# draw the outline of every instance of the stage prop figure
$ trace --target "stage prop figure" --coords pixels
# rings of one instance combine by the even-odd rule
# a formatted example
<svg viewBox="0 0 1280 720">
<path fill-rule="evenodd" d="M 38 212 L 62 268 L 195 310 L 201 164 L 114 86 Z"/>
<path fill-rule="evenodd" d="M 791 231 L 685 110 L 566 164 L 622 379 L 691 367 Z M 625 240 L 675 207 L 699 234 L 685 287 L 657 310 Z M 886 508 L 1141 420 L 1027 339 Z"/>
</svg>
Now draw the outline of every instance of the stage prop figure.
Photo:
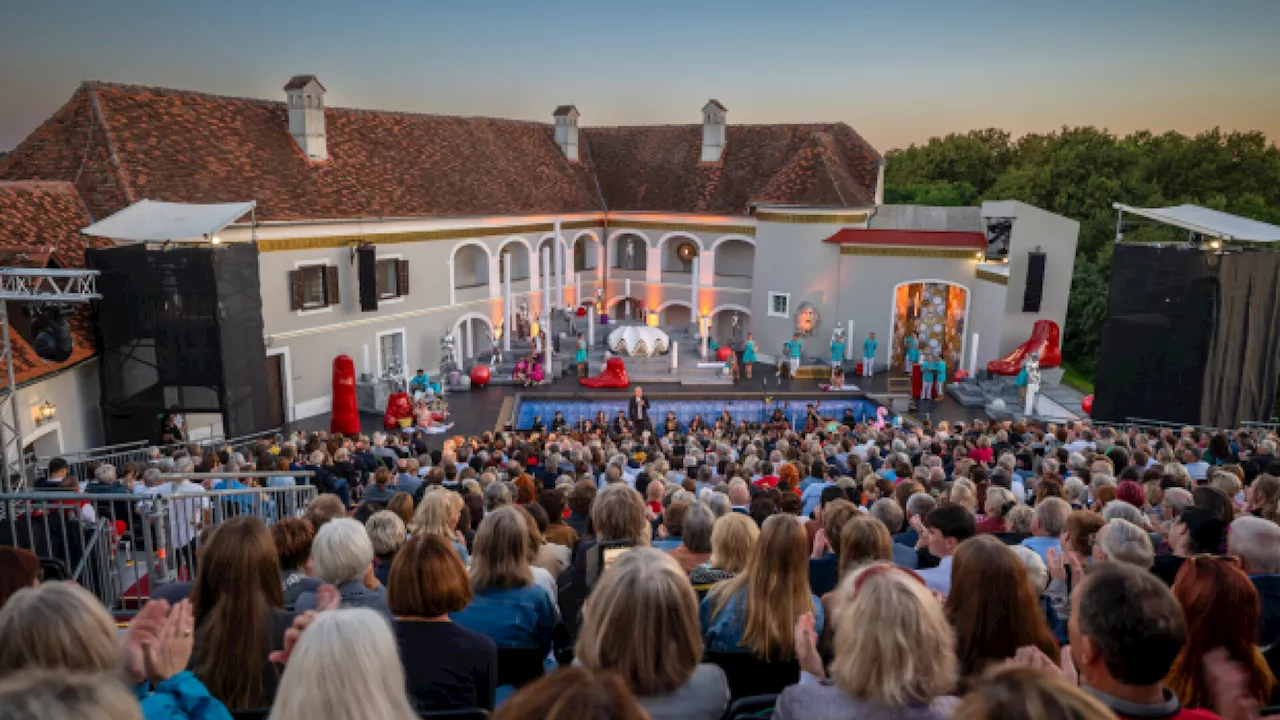
<svg viewBox="0 0 1280 720">
<path fill-rule="evenodd" d="M 384 429 L 396 429 L 408 426 L 413 417 L 413 405 L 407 393 L 395 393 L 389 396 L 386 410 L 383 421 Z"/>
<path fill-rule="evenodd" d="M 1012 376 L 1019 374 L 1025 359 L 1030 354 L 1035 353 L 1038 358 L 1038 367 L 1052 368 L 1061 366 L 1060 328 L 1056 323 L 1050 320 L 1037 320 L 1034 325 L 1030 339 L 1002 358 L 990 361 L 987 365 L 988 371 L 994 375 Z"/>
<path fill-rule="evenodd" d="M 447 330 L 440 340 L 440 372 L 442 377 L 447 377 L 450 373 L 458 370 L 454 336 L 451 330 Z"/>
<path fill-rule="evenodd" d="M 360 427 L 355 388 L 355 374 L 354 363 L 351 357 L 346 355 L 340 355 L 335 358 L 333 366 L 332 387 L 333 391 L 332 400 L 330 432 L 348 435 L 355 435 L 359 433 Z"/>
<path fill-rule="evenodd" d="M 795 334 L 801 337 L 810 337 L 814 334 L 820 323 L 820 317 L 817 309 L 812 303 L 806 302 L 802 302 L 799 306 L 796 313 L 795 328 Z"/>
<path fill-rule="evenodd" d="M 580 385 L 584 387 L 603 388 L 624 388 L 629 386 L 629 377 L 622 359 L 618 357 L 611 357 L 607 359 L 605 367 L 599 375 L 579 378 Z"/>
</svg>

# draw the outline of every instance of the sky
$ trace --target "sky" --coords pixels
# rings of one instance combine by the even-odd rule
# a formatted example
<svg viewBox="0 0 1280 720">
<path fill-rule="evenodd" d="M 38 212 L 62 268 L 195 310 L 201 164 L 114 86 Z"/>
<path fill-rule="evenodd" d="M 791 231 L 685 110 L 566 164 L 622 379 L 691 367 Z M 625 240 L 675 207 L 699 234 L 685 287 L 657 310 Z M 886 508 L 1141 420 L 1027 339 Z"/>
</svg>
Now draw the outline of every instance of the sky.
<svg viewBox="0 0 1280 720">
<path fill-rule="evenodd" d="M 84 78 L 283 100 L 282 86 L 292 74 L 315 73 L 326 87 L 328 105 L 549 121 L 555 105 L 576 103 L 584 125 L 697 123 L 705 100 L 716 97 L 728 108 L 728 123 L 847 122 L 882 152 L 953 132 L 996 126 L 1018 135 L 1089 124 L 1124 134 L 1141 129 L 1192 134 L 1212 128 L 1264 131 L 1274 144 L 1280 136 L 1280 0 L 900 0 L 642 1 L 637 2 L 369 0 L 282 1 L 0 0 L 0 150 L 13 148 L 70 97 Z"/>
</svg>

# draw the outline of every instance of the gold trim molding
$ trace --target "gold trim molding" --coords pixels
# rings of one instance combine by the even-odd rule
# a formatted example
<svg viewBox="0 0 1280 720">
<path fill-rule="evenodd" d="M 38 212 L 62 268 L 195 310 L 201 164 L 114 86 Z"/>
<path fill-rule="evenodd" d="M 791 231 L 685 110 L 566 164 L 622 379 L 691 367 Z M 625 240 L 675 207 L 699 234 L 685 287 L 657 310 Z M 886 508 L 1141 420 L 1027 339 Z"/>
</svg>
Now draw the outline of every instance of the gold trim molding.
<svg viewBox="0 0 1280 720">
<path fill-rule="evenodd" d="M 554 223 L 533 223 L 519 225 L 474 227 L 438 230 L 380 234 L 376 233 L 354 234 L 320 237 L 282 238 L 261 240 L 257 241 L 259 252 L 277 252 L 348 247 L 363 241 L 371 242 L 377 245 L 387 245 L 414 242 L 425 242 L 483 237 L 503 237 L 517 234 L 550 232 L 554 231 Z M 561 223 L 562 230 L 572 230 L 602 228 L 602 222 L 595 220 L 587 220 Z"/>
<path fill-rule="evenodd" d="M 975 278 L 981 280 L 1004 286 L 1008 285 L 1008 277 L 1004 275 L 981 269 L 977 269 L 975 273 Z"/>
<path fill-rule="evenodd" d="M 841 255 L 884 257 L 906 257 L 940 259 L 963 259 L 976 260 L 976 252 L 972 250 L 904 247 L 891 247 L 844 245 L 840 249 Z"/>
<path fill-rule="evenodd" d="M 756 236 L 756 227 L 747 225 L 723 225 L 665 222 L 633 220 L 618 220 L 609 222 L 609 230 L 618 229 L 677 231 L 716 234 L 738 234 L 752 237 Z"/>
<path fill-rule="evenodd" d="M 759 222 L 768 222 L 810 224 L 832 224 L 849 225 L 866 223 L 870 213 L 830 214 L 784 213 L 767 211 L 758 211 L 755 216 Z"/>
</svg>

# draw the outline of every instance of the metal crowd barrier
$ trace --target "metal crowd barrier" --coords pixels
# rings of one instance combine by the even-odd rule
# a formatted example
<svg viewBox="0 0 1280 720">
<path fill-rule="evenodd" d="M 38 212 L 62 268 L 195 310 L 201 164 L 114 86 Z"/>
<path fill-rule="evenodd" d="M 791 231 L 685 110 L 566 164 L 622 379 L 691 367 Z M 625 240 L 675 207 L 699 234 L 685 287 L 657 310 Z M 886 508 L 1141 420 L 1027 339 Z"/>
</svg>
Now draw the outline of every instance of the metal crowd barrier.
<svg viewBox="0 0 1280 720">
<path fill-rule="evenodd" d="M 285 518 L 301 516 L 318 491 L 312 484 L 212 491 L 199 488 L 163 493 L 106 493 L 54 491 L 0 494 L 0 544 L 29 549 L 42 559 L 48 579 L 72 579 L 89 589 L 112 611 L 122 614 L 134 613 L 150 596 L 152 589 L 172 582 L 193 582 L 197 570 L 201 532 L 236 516 L 258 516 L 269 526 Z M 212 476 L 190 474 L 202 479 Z"/>
</svg>

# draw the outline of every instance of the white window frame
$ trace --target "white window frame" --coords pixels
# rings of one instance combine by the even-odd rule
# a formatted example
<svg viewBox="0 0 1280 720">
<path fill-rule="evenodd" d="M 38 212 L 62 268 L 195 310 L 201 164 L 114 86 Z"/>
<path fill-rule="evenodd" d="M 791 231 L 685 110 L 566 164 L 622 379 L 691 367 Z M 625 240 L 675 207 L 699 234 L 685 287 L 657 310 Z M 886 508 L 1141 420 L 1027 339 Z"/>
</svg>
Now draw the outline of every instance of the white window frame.
<svg viewBox="0 0 1280 720">
<path fill-rule="evenodd" d="M 326 259 L 315 259 L 311 260 L 302 260 L 294 262 L 294 270 L 300 270 L 305 268 L 318 267 L 337 267 L 337 265 Z M 295 315 L 300 317 L 333 312 L 338 303 L 327 304 L 323 307 L 310 309 L 302 309 L 294 311 Z"/>
<path fill-rule="evenodd" d="M 399 295 L 387 298 L 379 297 L 378 302 L 380 306 L 388 304 L 393 304 L 402 302 L 409 296 L 406 294 L 399 294 Z M 376 261 L 379 262 L 386 260 L 404 260 L 402 254 L 389 254 L 387 255 L 376 255 Z M 398 273 L 397 276 L 397 292 L 400 291 L 398 284 Z"/>
<path fill-rule="evenodd" d="M 767 295 L 767 316 L 774 317 L 789 318 L 791 313 L 791 293 L 774 292 L 770 291 Z M 774 311 L 774 299 L 777 297 L 782 297 L 786 299 L 786 311 L 781 313 Z"/>
<path fill-rule="evenodd" d="M 394 335 L 400 335 L 403 355 L 402 359 L 403 363 L 402 371 L 404 374 L 403 378 L 407 385 L 409 377 L 408 373 L 409 363 L 408 357 L 409 347 L 407 340 L 407 333 L 405 328 L 401 327 L 379 332 L 375 334 L 375 348 L 377 365 L 370 369 L 378 371 L 372 374 L 376 377 L 381 377 L 382 370 L 385 368 L 381 339 L 385 336 Z"/>
</svg>

